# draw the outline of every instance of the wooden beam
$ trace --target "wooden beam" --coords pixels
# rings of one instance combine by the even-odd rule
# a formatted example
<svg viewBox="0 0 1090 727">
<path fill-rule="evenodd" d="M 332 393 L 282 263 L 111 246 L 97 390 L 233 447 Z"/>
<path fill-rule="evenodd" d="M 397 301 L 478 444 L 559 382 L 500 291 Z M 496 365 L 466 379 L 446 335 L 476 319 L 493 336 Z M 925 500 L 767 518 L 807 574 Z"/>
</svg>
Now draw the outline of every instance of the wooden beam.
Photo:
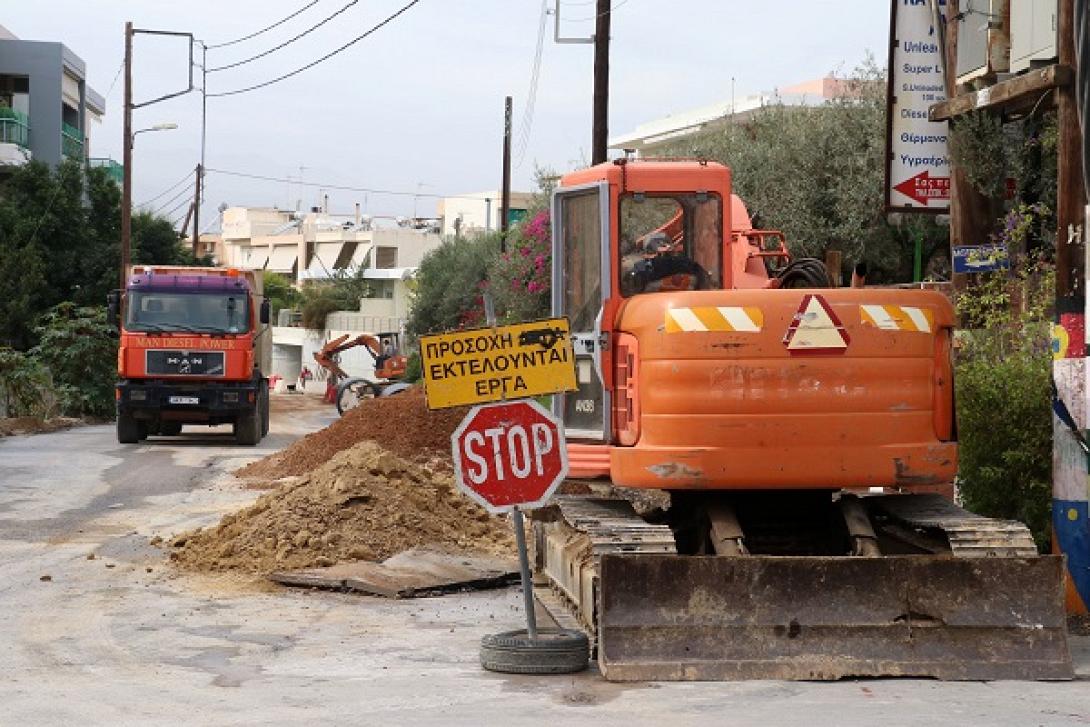
<svg viewBox="0 0 1090 727">
<path fill-rule="evenodd" d="M 1052 89 L 1070 86 L 1074 79 L 1073 69 L 1069 65 L 1055 64 L 1044 68 L 1001 81 L 987 88 L 974 92 L 957 95 L 946 101 L 932 105 L 929 110 L 929 120 L 934 121 L 950 120 L 975 110 L 986 109 L 1000 111 L 1033 104 L 1045 93 Z"/>
</svg>

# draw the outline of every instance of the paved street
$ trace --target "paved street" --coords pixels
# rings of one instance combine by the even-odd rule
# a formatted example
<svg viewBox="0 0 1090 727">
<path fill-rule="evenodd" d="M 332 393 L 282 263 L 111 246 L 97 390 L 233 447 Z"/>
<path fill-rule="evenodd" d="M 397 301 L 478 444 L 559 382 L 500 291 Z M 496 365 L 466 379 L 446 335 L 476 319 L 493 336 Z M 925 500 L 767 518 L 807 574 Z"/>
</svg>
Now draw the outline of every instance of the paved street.
<svg viewBox="0 0 1090 727">
<path fill-rule="evenodd" d="M 571 724 L 779 724 L 788 725 L 1087 724 L 1090 716 L 1090 638 L 1072 639 L 1082 680 L 1069 683 L 944 683 L 916 680 L 874 680 L 827 683 L 770 682 L 614 685 L 591 672 L 573 677 L 511 677 L 482 672 L 475 660 L 480 635 L 520 625 L 520 597 L 516 589 L 398 602 L 351 595 L 272 588 L 241 579 L 180 575 L 167 566 L 163 552 L 147 542 L 213 520 L 255 497 L 226 473 L 252 458 L 272 451 L 331 420 L 325 409 L 299 407 L 274 415 L 272 435 L 258 448 L 234 447 L 227 432 L 118 447 L 111 426 L 91 426 L 55 433 L 0 440 L 0 614 L 0 661 L 7 669 L 0 687 L 0 725 L 96 724 L 536 724 L 551 720 Z"/>
</svg>

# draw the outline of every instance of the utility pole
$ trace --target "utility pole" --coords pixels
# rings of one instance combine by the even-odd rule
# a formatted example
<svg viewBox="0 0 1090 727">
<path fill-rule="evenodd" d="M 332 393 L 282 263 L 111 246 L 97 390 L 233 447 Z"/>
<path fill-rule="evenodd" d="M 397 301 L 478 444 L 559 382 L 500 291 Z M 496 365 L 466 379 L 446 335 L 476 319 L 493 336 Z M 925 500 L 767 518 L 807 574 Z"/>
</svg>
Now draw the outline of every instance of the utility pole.
<svg viewBox="0 0 1090 727">
<path fill-rule="evenodd" d="M 512 96 L 506 96 L 505 102 L 502 185 L 500 214 L 501 252 L 506 252 L 506 239 L 508 231 L 510 204 L 512 115 Z"/>
<path fill-rule="evenodd" d="M 1082 140 L 1078 116 L 1078 105 L 1074 84 L 1064 84 L 1056 89 L 1058 134 L 1056 278 L 1057 312 L 1083 312 L 1083 255 L 1079 247 L 1085 240 L 1085 217 L 1086 193 L 1082 165 Z M 1077 62 L 1074 45 L 1074 0 L 1060 0 L 1058 12 L 1059 63 L 1075 69 Z"/>
<path fill-rule="evenodd" d="M 594 42 L 594 70 L 592 149 L 592 164 L 599 164 L 607 161 L 608 131 L 609 48 L 610 38 L 611 0 L 596 0 L 596 10 Z"/>
<path fill-rule="evenodd" d="M 198 163 L 195 172 L 195 189 L 193 209 L 193 221 L 194 225 L 193 230 L 192 245 L 192 249 L 194 257 L 198 257 L 199 253 L 199 214 L 202 192 L 203 168 L 203 164 Z"/>
<path fill-rule="evenodd" d="M 120 272 L 120 289 L 124 291 L 130 259 L 131 237 L 132 171 L 132 49 L 133 28 L 132 21 L 125 23 L 124 79 L 123 100 L 123 175 L 121 213 Z"/>
</svg>

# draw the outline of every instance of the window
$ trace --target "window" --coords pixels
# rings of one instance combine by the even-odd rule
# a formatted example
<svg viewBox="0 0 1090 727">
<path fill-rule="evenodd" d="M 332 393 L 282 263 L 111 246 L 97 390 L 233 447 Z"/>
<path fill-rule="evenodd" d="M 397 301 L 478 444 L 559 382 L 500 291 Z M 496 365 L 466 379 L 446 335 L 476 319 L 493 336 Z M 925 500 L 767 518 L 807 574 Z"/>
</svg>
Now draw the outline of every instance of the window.
<svg viewBox="0 0 1090 727">
<path fill-rule="evenodd" d="M 249 308 L 247 295 L 223 294 L 149 292 L 129 292 L 127 303 L 126 330 L 150 332 L 175 331 L 184 331 L 219 333 L 241 333 L 249 330 Z"/>
<path fill-rule="evenodd" d="M 375 267 L 378 269 L 391 269 L 397 267 L 397 248 L 392 246 L 375 246 Z"/>
<path fill-rule="evenodd" d="M 601 216 L 598 191 L 565 197 L 562 202 L 563 236 L 564 312 L 570 317 L 571 331 L 591 331 L 602 303 L 601 298 Z"/>
<path fill-rule="evenodd" d="M 720 197 L 705 193 L 665 195 L 628 194 L 621 198 L 620 217 L 621 290 L 623 295 L 669 290 L 719 289 L 722 284 L 722 214 Z"/>
</svg>

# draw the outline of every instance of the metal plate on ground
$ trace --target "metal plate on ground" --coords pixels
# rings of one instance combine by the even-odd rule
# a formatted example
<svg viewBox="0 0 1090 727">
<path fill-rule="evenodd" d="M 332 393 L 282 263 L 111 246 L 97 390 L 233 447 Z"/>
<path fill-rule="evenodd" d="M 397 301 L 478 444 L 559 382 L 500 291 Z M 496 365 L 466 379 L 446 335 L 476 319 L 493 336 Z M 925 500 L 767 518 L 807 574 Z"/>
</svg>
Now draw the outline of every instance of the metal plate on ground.
<svg viewBox="0 0 1090 727">
<path fill-rule="evenodd" d="M 397 554 L 380 563 L 367 561 L 343 563 L 328 567 L 276 572 L 269 576 L 272 581 L 285 585 L 354 591 L 366 594 L 392 598 L 412 598 L 460 591 L 503 587 L 518 581 L 517 564 L 512 560 L 487 556 L 460 554 L 428 549 L 411 549 Z"/>
</svg>

